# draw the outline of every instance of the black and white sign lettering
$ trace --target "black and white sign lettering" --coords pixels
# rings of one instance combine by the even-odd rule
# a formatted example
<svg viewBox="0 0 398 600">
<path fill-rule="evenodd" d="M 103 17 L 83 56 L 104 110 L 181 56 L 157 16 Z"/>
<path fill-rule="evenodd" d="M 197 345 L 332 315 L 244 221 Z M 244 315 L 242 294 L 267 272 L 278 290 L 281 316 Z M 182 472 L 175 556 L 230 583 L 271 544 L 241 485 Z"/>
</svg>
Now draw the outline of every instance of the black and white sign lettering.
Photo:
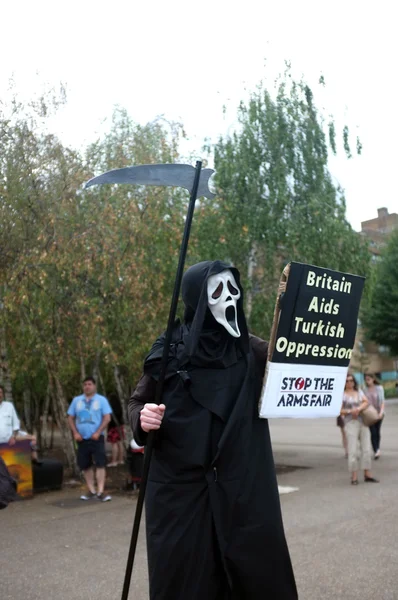
<svg viewBox="0 0 398 600">
<path fill-rule="evenodd" d="M 336 416 L 340 411 L 346 375 L 355 340 L 359 307 L 364 284 L 363 277 L 299 263 L 291 263 L 286 290 L 281 305 L 281 310 L 273 353 L 267 366 L 260 405 L 260 416 L 265 418 L 272 417 L 307 417 Z"/>
</svg>

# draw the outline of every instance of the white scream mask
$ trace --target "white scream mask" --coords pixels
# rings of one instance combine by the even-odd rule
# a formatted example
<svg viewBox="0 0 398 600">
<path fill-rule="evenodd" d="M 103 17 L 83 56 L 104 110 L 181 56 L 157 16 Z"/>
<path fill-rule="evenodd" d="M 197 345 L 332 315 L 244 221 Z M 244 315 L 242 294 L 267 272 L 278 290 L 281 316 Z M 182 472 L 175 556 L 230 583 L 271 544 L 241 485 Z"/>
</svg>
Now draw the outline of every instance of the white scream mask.
<svg viewBox="0 0 398 600">
<path fill-rule="evenodd" d="M 228 333 L 234 337 L 240 337 L 241 334 L 239 330 L 237 315 L 237 302 L 241 295 L 240 291 L 233 274 L 231 270 L 227 269 L 218 274 L 212 275 L 208 278 L 207 284 L 208 304 L 210 311 L 217 322 L 224 326 Z"/>
</svg>

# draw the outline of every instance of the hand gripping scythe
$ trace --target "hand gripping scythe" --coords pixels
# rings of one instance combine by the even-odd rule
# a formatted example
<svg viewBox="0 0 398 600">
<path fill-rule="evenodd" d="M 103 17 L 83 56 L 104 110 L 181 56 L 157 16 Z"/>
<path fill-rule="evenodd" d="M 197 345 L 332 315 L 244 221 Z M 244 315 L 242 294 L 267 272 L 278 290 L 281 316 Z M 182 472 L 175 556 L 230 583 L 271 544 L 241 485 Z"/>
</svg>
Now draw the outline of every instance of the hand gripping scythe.
<svg viewBox="0 0 398 600">
<path fill-rule="evenodd" d="M 216 197 L 209 189 L 208 184 L 210 176 L 215 172 L 211 169 L 202 169 L 202 162 L 197 160 L 195 168 L 190 165 L 182 164 L 166 164 L 133 166 L 109 171 L 88 181 L 85 187 L 102 184 L 132 184 L 182 187 L 190 191 L 190 198 L 180 251 L 173 293 L 171 303 L 161 364 L 160 374 L 156 390 L 155 402 L 160 405 L 162 396 L 173 327 L 175 319 L 182 278 L 196 199 L 202 195 L 210 199 Z M 144 460 L 143 472 L 137 504 L 122 594 L 121 600 L 128 600 L 129 591 L 142 513 L 150 464 L 153 448 L 155 432 L 151 431 L 148 436 Z"/>
</svg>

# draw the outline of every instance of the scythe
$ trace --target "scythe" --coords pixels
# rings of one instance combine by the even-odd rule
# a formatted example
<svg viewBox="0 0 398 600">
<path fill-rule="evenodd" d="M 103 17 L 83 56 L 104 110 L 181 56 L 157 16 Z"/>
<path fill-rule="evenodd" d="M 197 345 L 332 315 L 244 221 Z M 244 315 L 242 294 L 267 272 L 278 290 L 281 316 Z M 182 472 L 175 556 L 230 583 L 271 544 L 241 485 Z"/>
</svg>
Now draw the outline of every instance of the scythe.
<svg viewBox="0 0 398 600">
<path fill-rule="evenodd" d="M 215 172 L 211 169 L 202 169 L 202 162 L 197 160 L 195 168 L 190 165 L 182 164 L 171 164 L 141 165 L 112 170 L 89 180 L 84 188 L 102 184 L 130 184 L 183 187 L 190 192 L 190 198 L 180 251 L 173 293 L 171 303 L 161 364 L 160 376 L 157 384 L 155 400 L 157 404 L 161 403 L 173 326 L 175 319 L 183 272 L 196 200 L 200 195 L 211 199 L 216 196 L 209 189 L 208 184 L 210 176 Z M 121 600 L 127 600 L 128 598 L 133 567 L 146 489 L 151 458 L 153 450 L 155 432 L 151 431 L 148 436 L 142 477 L 135 515 L 133 528 Z"/>
</svg>

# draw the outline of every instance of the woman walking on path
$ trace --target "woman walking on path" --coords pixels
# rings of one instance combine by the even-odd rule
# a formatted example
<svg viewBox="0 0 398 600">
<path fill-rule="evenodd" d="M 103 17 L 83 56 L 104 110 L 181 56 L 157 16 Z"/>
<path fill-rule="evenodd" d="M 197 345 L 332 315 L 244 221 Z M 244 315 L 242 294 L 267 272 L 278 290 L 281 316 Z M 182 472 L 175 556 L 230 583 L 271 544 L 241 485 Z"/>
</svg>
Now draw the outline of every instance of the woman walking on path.
<svg viewBox="0 0 398 600">
<path fill-rule="evenodd" d="M 373 449 L 375 454 L 374 457 L 376 461 L 380 456 L 380 447 L 381 433 L 380 433 L 382 422 L 384 418 L 385 401 L 384 394 L 384 390 L 377 379 L 374 374 L 365 374 L 365 382 L 364 393 L 370 405 L 373 405 L 379 414 L 379 420 L 370 427 L 371 440 Z"/>
<path fill-rule="evenodd" d="M 348 467 L 351 474 L 351 485 L 358 485 L 358 471 L 359 467 L 357 454 L 358 442 L 360 446 L 361 467 L 364 471 L 364 481 L 378 483 L 378 480 L 374 479 L 371 474 L 371 448 L 369 428 L 364 425 L 362 419 L 361 412 L 368 406 L 368 402 L 362 390 L 358 389 L 358 385 L 353 375 L 347 374 L 345 387 L 342 404 L 341 415 L 344 419 L 345 429 L 348 442 Z"/>
</svg>

